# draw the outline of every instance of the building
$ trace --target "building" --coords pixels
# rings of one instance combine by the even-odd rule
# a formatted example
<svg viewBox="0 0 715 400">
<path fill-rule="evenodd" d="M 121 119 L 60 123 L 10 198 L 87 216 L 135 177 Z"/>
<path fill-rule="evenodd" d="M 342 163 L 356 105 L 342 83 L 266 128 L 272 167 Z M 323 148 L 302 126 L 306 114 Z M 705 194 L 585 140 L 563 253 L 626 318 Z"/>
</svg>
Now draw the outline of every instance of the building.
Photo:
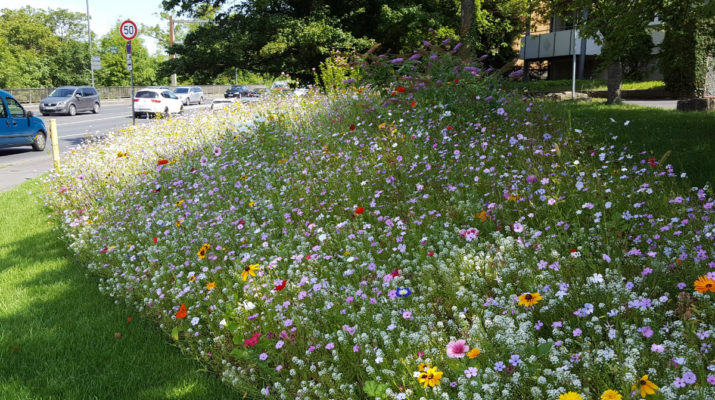
<svg viewBox="0 0 715 400">
<path fill-rule="evenodd" d="M 601 46 L 593 39 L 581 38 L 578 31 L 558 17 L 544 18 L 538 15 L 532 15 L 531 23 L 520 43 L 519 58 L 529 65 L 531 76 L 543 79 L 571 79 L 574 51 L 577 56 L 577 79 L 606 79 L 606 68 L 599 68 L 598 56 L 601 51 Z M 658 69 L 656 56 L 659 51 L 658 45 L 663 42 L 664 32 L 658 29 L 661 25 L 660 21 L 656 18 L 651 24 L 651 36 L 654 46 L 651 52 L 652 57 L 645 66 L 644 74 L 647 80 L 662 80 L 662 75 Z"/>
</svg>

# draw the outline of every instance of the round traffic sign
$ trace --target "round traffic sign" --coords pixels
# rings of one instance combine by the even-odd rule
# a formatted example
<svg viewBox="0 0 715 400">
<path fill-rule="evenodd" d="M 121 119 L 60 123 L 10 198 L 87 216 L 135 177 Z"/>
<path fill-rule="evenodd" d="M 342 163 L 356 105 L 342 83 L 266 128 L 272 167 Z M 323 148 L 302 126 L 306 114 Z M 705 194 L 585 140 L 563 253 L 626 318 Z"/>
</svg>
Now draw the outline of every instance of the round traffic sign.
<svg viewBox="0 0 715 400">
<path fill-rule="evenodd" d="M 136 24 L 130 20 L 126 20 L 121 23 L 119 28 L 120 34 L 125 40 L 129 41 L 133 39 L 137 36 L 138 30 Z"/>
</svg>

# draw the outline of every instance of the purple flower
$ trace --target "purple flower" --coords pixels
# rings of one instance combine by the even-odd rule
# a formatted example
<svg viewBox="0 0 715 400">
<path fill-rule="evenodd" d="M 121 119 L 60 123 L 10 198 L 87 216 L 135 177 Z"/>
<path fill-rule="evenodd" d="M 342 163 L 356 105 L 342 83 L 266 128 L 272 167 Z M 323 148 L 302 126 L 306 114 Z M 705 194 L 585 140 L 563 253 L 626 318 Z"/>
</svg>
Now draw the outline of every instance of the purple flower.
<svg viewBox="0 0 715 400">
<path fill-rule="evenodd" d="M 353 352 L 359 352 L 360 348 L 359 345 L 354 345 L 353 348 Z"/>
<path fill-rule="evenodd" d="M 682 378 L 678 377 L 677 377 L 673 383 L 673 385 L 677 388 L 681 388 L 686 386 L 686 385 Z"/>
<path fill-rule="evenodd" d="M 643 326 L 645 327 L 641 327 L 640 330 L 641 334 L 645 337 L 648 338 L 652 337 L 654 333 L 653 329 L 649 326 Z"/>
<path fill-rule="evenodd" d="M 709 375 L 707 379 L 707 382 L 711 384 L 711 385 L 715 385 L 715 375 Z"/>
<path fill-rule="evenodd" d="M 522 360 L 521 360 L 519 355 L 517 354 L 513 354 L 515 355 L 511 355 L 511 357 L 509 361 L 513 366 L 517 366 L 522 363 Z"/>
<path fill-rule="evenodd" d="M 604 253 L 603 255 L 602 253 L 602 256 L 603 260 L 607 262 L 608 263 L 612 262 L 611 261 L 611 259 L 609 255 Z"/>
<path fill-rule="evenodd" d="M 402 317 L 405 319 L 411 319 L 412 317 L 412 313 L 409 311 L 405 311 L 402 313 Z"/>
<path fill-rule="evenodd" d="M 511 78 L 516 78 L 522 76 L 524 72 L 522 69 L 520 69 L 515 71 L 514 71 L 508 75 L 510 79 Z"/>
<path fill-rule="evenodd" d="M 331 343 L 326 344 L 325 349 L 328 350 L 332 350 L 335 346 L 333 342 L 329 342 Z"/>
<path fill-rule="evenodd" d="M 401 63 L 405 60 L 402 58 L 396 58 L 392 60 L 389 62 L 393 64 Z"/>
<path fill-rule="evenodd" d="M 499 372 L 503 371 L 506 367 L 506 365 L 501 361 L 499 361 L 495 363 L 494 368 L 495 371 L 499 371 Z"/>
<path fill-rule="evenodd" d="M 265 361 L 268 357 L 268 354 L 264 352 L 265 353 L 260 354 L 259 358 L 261 361 Z"/>
<path fill-rule="evenodd" d="M 687 371 L 689 372 L 684 373 L 682 379 L 686 384 L 691 384 L 689 385 L 696 383 L 697 379 L 696 375 L 691 371 Z"/>
<path fill-rule="evenodd" d="M 665 347 L 663 345 L 654 343 L 651 347 L 651 351 L 657 353 L 662 353 L 665 351 Z"/>
<path fill-rule="evenodd" d="M 579 328 L 577 328 L 573 330 L 573 336 L 576 337 L 580 337 L 582 334 L 582 330 Z"/>
<path fill-rule="evenodd" d="M 478 369 L 474 367 L 469 367 L 464 371 L 466 378 L 476 377 L 478 374 Z"/>
<path fill-rule="evenodd" d="M 531 174 L 526 177 L 526 181 L 529 183 L 534 183 L 537 179 L 536 175 Z"/>
<path fill-rule="evenodd" d="M 524 228 L 522 224 L 518 222 L 516 222 L 513 224 L 513 228 L 514 232 L 519 233 L 523 232 Z"/>
</svg>

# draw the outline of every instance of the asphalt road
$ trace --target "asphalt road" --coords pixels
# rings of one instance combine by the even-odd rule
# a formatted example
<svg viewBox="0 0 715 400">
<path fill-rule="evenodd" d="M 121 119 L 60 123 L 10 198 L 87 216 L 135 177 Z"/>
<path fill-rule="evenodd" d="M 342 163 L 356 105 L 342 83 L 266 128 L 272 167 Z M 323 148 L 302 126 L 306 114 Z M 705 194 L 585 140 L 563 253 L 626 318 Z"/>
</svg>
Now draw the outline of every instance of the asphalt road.
<svg viewBox="0 0 715 400">
<path fill-rule="evenodd" d="M 60 153 L 66 152 L 87 138 L 95 136 L 100 136 L 132 124 L 131 102 L 127 100 L 103 103 L 99 114 L 83 113 L 72 116 L 57 115 L 44 117 L 40 115 L 37 105 L 30 105 L 25 107 L 42 119 L 49 130 L 49 119 L 56 119 Z M 7 190 L 25 181 L 39 176 L 53 168 L 50 138 L 48 137 L 46 150 L 42 152 L 37 152 L 28 147 L 0 148 L 0 192 Z M 209 99 L 202 105 L 185 106 L 185 113 L 189 114 L 209 107 L 211 100 Z M 155 120 L 145 119 L 136 119 L 137 124 L 153 123 Z"/>
</svg>

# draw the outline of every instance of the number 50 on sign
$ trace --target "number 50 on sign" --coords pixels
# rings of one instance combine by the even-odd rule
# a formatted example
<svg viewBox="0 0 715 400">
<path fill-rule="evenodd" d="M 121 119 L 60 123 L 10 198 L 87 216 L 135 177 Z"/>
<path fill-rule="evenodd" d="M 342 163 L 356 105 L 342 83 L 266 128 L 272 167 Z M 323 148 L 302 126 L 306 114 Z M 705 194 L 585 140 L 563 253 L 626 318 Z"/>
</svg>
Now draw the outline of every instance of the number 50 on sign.
<svg viewBox="0 0 715 400">
<path fill-rule="evenodd" d="M 133 21 L 129 20 L 125 20 L 120 24 L 119 28 L 120 34 L 125 40 L 130 41 L 136 37 L 138 32 L 137 26 Z"/>
</svg>

